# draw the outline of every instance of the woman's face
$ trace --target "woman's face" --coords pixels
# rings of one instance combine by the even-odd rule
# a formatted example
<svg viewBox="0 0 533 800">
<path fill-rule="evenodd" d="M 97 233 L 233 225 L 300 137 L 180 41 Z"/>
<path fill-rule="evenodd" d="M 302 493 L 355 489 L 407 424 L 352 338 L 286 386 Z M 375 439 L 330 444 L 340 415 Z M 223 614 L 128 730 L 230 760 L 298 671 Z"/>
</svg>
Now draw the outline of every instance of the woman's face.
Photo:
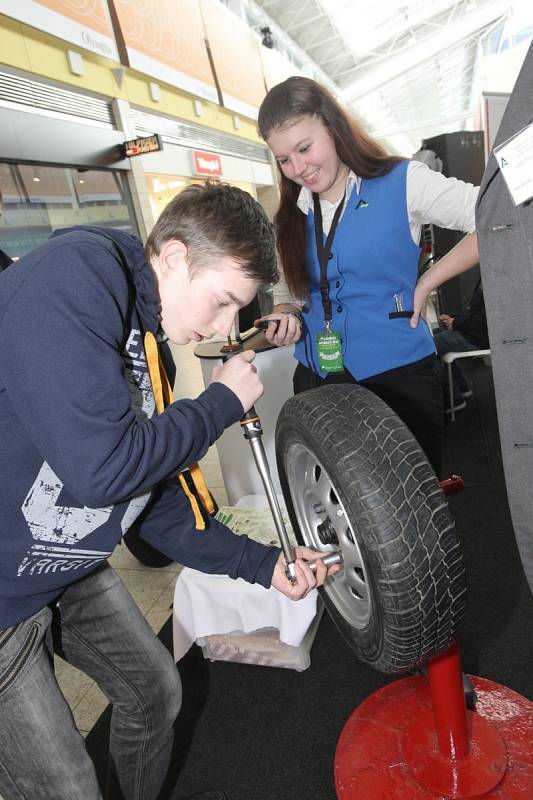
<svg viewBox="0 0 533 800">
<path fill-rule="evenodd" d="M 333 202 L 341 198 L 344 192 L 346 178 L 349 171 L 337 155 L 331 133 L 318 116 L 304 116 L 290 120 L 281 127 L 273 129 L 268 136 L 266 141 L 284 175 L 290 180 L 302 186 L 306 186 L 312 191 Z"/>
</svg>

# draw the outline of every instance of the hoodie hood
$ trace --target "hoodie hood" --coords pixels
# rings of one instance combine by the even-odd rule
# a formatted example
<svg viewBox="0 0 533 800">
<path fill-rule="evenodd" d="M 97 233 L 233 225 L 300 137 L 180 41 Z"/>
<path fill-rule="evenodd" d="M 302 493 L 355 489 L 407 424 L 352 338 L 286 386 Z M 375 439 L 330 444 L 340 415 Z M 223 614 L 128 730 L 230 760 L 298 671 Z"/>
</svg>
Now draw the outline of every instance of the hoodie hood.
<svg viewBox="0 0 533 800">
<path fill-rule="evenodd" d="M 88 234 L 108 241 L 111 245 L 125 272 L 129 274 L 135 288 L 136 300 L 136 307 L 145 331 L 157 332 L 159 328 L 160 313 L 161 309 L 155 276 L 151 266 L 146 259 L 142 243 L 139 238 L 129 233 L 115 229 L 108 229 L 83 225 L 59 229 L 53 232 L 49 239 L 67 235 Z"/>
</svg>

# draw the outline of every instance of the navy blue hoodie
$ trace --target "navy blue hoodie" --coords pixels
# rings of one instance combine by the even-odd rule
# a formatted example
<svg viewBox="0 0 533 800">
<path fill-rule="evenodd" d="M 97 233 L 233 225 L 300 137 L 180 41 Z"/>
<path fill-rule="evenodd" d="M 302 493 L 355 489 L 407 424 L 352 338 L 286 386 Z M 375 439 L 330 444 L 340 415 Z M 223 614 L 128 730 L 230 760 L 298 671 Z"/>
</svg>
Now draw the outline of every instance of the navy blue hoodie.
<svg viewBox="0 0 533 800">
<path fill-rule="evenodd" d="M 160 311 L 155 278 L 138 239 L 121 231 L 79 227 L 58 231 L 42 245 L 0 275 L 0 630 L 27 618 L 55 599 L 67 585 L 83 577 L 107 559 L 128 528 L 143 511 L 140 534 L 150 544 L 182 564 L 210 573 L 226 574 L 268 586 L 279 551 L 233 533 L 211 518 L 207 530 L 197 532 L 190 503 L 175 478 L 176 471 L 200 459 L 225 428 L 239 419 L 244 409 L 235 394 L 221 383 L 213 383 L 196 400 L 178 400 L 157 416 L 142 343 L 145 331 L 157 332 Z"/>
</svg>

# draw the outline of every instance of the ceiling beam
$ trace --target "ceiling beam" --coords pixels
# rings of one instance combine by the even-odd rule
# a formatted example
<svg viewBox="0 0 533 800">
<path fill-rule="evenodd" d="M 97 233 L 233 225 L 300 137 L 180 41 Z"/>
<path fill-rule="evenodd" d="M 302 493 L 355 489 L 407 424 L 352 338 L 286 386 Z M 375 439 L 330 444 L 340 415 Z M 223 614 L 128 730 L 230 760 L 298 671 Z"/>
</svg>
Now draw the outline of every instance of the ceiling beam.
<svg viewBox="0 0 533 800">
<path fill-rule="evenodd" d="M 343 62 L 345 63 L 348 59 L 352 60 L 351 54 L 344 50 L 334 53 L 326 58 L 324 58 L 317 53 L 313 56 L 314 59 L 320 66 L 323 70 L 324 68 L 327 73 L 327 65 L 332 64 L 339 62 Z"/>
<path fill-rule="evenodd" d="M 424 121 L 420 121 L 415 124 L 392 129 L 382 130 L 375 128 L 372 129 L 372 135 L 381 138 L 389 137 L 427 128 L 441 128 L 450 124 L 473 118 L 475 115 L 475 110 L 472 108 L 465 108 L 450 116 L 443 116 L 436 118 L 428 119 Z"/>
<path fill-rule="evenodd" d="M 307 16 L 300 22 L 290 25 L 288 25 L 285 29 L 288 35 L 294 38 L 294 34 L 301 28 L 306 26 L 310 26 L 319 20 L 327 20 L 331 26 L 331 17 L 327 13 L 322 11 L 318 13 L 311 17 Z M 279 18 L 281 23 L 283 20 L 282 15 Z"/>
<path fill-rule="evenodd" d="M 322 29 L 316 29 L 310 32 L 309 40 L 305 38 L 305 34 L 300 37 L 299 42 L 299 46 L 306 51 L 316 46 L 321 46 L 336 40 L 341 40 L 344 49 L 344 42 L 340 34 L 332 29 L 330 25 L 330 30 L 333 30 L 332 34 L 324 38 Z"/>
<path fill-rule="evenodd" d="M 351 82 L 341 93 L 344 101 L 349 103 L 374 91 L 400 75 L 433 58 L 443 51 L 458 44 L 476 34 L 480 30 L 492 24 L 497 20 L 506 16 L 509 10 L 508 0 L 494 0 L 491 3 L 474 12 L 469 13 L 456 20 L 419 44 L 413 45 L 390 57 L 380 68 L 369 70 L 366 75 Z"/>
</svg>

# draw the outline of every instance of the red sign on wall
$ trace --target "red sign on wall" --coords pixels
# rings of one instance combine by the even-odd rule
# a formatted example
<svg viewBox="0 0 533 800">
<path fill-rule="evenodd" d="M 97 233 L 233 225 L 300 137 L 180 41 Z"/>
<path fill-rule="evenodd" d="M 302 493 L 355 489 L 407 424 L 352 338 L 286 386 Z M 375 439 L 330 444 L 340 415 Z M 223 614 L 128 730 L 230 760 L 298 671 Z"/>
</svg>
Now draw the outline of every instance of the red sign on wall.
<svg viewBox="0 0 533 800">
<path fill-rule="evenodd" d="M 220 158 L 217 154 L 201 151 L 192 151 L 194 167 L 194 173 L 202 175 L 213 175 L 222 176 L 222 167 Z"/>
</svg>

